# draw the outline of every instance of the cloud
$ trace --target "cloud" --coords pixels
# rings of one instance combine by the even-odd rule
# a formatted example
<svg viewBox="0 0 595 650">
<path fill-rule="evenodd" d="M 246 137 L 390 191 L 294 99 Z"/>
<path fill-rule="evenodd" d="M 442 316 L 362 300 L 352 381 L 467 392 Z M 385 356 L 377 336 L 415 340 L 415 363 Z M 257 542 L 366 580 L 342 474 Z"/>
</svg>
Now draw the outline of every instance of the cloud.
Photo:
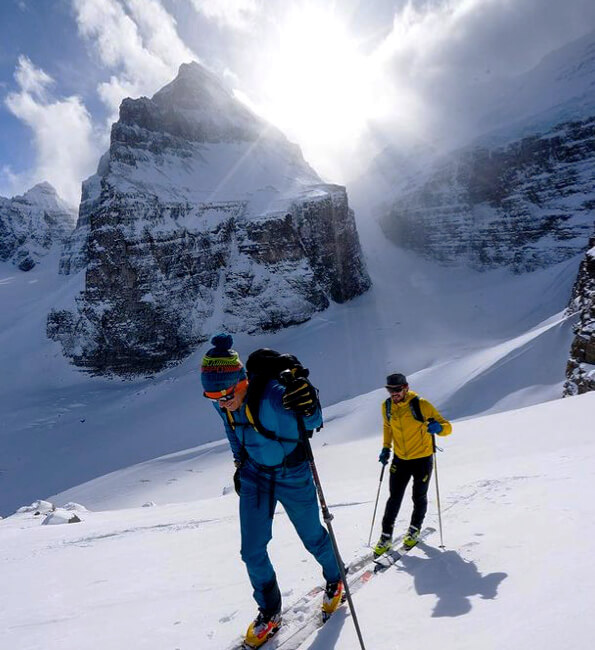
<svg viewBox="0 0 595 650">
<path fill-rule="evenodd" d="M 3 165 L 0 169 L 0 197 L 11 197 L 24 191 L 24 188 L 28 188 L 32 186 L 30 185 L 23 184 L 23 178 L 19 177 L 19 175 L 13 172 L 12 168 L 8 165 Z"/>
<path fill-rule="evenodd" d="M 566 0 L 563 4 L 556 0 L 438 0 L 434 2 L 408 2 L 395 13 L 391 31 L 376 48 L 374 55 L 384 69 L 387 80 L 395 86 L 410 89 L 418 98 L 418 104 L 427 108 L 432 138 L 440 130 L 456 134 L 465 131 L 465 125 L 487 106 L 500 83 L 528 71 L 550 52 L 582 36 L 595 28 L 595 4 L 590 0 Z"/>
<path fill-rule="evenodd" d="M 220 0 L 191 0 L 191 2 L 197 12 L 203 14 L 205 17 L 213 20 L 224 26 L 242 30 L 246 30 L 250 29 L 254 21 L 262 12 L 264 8 L 262 0 L 226 0 L 223 2 Z"/>
<path fill-rule="evenodd" d="M 24 174 L 15 174 L 8 168 L 3 168 L 2 173 L 13 193 L 20 192 L 43 180 L 50 182 L 64 199 L 75 206 L 80 201 L 80 184 L 82 178 L 92 172 L 98 157 L 91 118 L 80 98 L 75 95 L 57 100 L 49 94 L 48 87 L 53 84 L 52 78 L 41 69 L 36 67 L 26 56 L 20 56 L 14 76 L 20 88 L 18 92 L 9 93 L 5 100 L 6 107 L 32 130 L 35 148 L 35 166 L 33 170 Z"/>
<path fill-rule="evenodd" d="M 40 99 L 44 99 L 46 92 L 46 87 L 51 85 L 54 81 L 42 70 L 35 67 L 27 57 L 21 56 L 18 61 L 18 66 L 15 72 L 15 78 L 22 90 Z"/>
<path fill-rule="evenodd" d="M 91 44 L 103 66 L 112 71 L 109 81 L 101 82 L 98 87 L 100 97 L 112 112 L 113 119 L 123 97 L 130 96 L 151 95 L 174 77 L 180 64 L 199 58 L 182 41 L 177 32 L 175 19 L 164 8 L 158 0 L 73 0 L 73 5 L 80 34 Z"/>
<path fill-rule="evenodd" d="M 80 97 L 75 95 L 63 98 L 51 96 L 54 81 L 45 71 L 37 67 L 25 56 L 20 56 L 14 76 L 20 90 L 6 96 L 5 104 L 13 114 L 31 128 L 34 138 L 36 162 L 33 170 L 19 175 L 6 165 L 0 172 L 3 188 L 8 188 L 11 194 L 23 191 L 41 180 L 49 181 L 66 201 L 76 204 L 80 201 L 80 180 L 93 173 L 101 152 L 108 145 L 110 125 L 117 117 L 119 106 L 123 98 L 151 95 L 174 78 L 180 63 L 199 59 L 183 42 L 177 34 L 176 21 L 164 8 L 159 0 L 71 0 L 79 32 L 92 47 L 109 78 L 98 82 L 97 93 L 110 112 L 104 125 L 96 125 Z"/>
<path fill-rule="evenodd" d="M 493 72 L 506 76 L 517 74 L 535 66 L 545 54 L 586 33 L 595 27 L 595 5 L 589 0 L 567 0 L 563 4 L 556 0 L 442 0 L 433 4 L 417 5 L 409 1 L 403 9 L 395 14 L 392 31 L 384 43 L 397 52 L 408 52 L 417 73 L 456 69 L 469 71 L 489 65 Z"/>
</svg>

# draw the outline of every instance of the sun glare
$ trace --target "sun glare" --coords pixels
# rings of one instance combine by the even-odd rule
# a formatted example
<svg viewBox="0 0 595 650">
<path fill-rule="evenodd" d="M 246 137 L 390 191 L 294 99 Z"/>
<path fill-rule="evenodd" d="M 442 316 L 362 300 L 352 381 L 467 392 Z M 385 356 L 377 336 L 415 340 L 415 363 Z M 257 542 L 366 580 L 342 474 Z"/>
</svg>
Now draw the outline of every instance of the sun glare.
<svg viewBox="0 0 595 650">
<path fill-rule="evenodd" d="M 326 162 L 345 151 L 346 140 L 356 140 L 365 128 L 367 121 L 379 115 L 383 109 L 379 80 L 373 68 L 371 59 L 361 52 L 357 43 L 337 16 L 319 7 L 303 7 L 291 14 L 284 25 L 280 26 L 277 45 L 270 54 L 269 73 L 264 81 L 267 101 L 261 107 L 265 117 L 282 129 L 290 138 L 300 144 L 307 158 L 323 173 L 333 173 Z"/>
</svg>

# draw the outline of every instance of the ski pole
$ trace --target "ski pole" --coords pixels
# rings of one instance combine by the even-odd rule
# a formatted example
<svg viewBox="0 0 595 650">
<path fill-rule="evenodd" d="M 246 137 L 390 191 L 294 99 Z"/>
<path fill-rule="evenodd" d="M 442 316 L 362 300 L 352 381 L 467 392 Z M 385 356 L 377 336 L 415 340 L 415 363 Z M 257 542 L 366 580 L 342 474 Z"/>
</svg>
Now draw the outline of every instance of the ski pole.
<svg viewBox="0 0 595 650">
<path fill-rule="evenodd" d="M 296 414 L 301 440 L 304 446 L 311 471 L 317 492 L 324 521 L 329 533 L 335 557 L 338 565 L 346 596 L 349 606 L 360 645 L 362 650 L 365 650 L 365 646 L 346 577 L 345 567 L 341 558 L 337 542 L 331 522 L 333 517 L 328 508 L 324 495 L 315 462 L 310 440 L 307 434 L 302 415 Z M 287 370 L 282 372 L 280 377 L 283 384 L 287 385 L 294 380 L 293 375 Z"/>
<path fill-rule="evenodd" d="M 379 483 L 374 509 L 372 521 L 369 538 L 368 542 L 368 546 L 370 546 L 372 537 L 376 514 L 383 477 L 386 465 L 385 467 L 384 463 L 381 470 Z"/>
<path fill-rule="evenodd" d="M 432 435 L 433 453 L 434 467 L 436 488 L 437 500 L 438 516 L 439 520 L 440 542 L 440 548 L 445 548 L 443 541 L 443 533 L 441 513 L 441 509 L 439 487 L 438 473 L 437 454 L 437 448 L 435 440 L 435 435 Z M 431 417 L 429 421 L 434 420 Z"/>
</svg>

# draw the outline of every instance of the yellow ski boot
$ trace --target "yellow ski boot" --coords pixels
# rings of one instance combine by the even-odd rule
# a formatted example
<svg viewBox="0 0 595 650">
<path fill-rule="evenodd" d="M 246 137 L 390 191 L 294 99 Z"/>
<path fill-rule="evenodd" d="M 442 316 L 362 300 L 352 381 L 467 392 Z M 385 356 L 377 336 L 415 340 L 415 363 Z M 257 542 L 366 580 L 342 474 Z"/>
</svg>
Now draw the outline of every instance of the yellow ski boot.
<svg viewBox="0 0 595 650">
<path fill-rule="evenodd" d="M 403 539 L 403 545 L 408 548 L 413 548 L 417 544 L 419 540 L 420 530 L 414 526 L 410 526 L 406 534 Z"/>
<path fill-rule="evenodd" d="M 343 583 L 340 579 L 338 582 L 327 582 L 326 588 L 323 596 L 322 611 L 323 622 L 326 622 L 331 615 L 340 605 L 344 599 L 344 587 Z"/>
<path fill-rule="evenodd" d="M 373 550 L 375 557 L 379 557 L 391 549 L 392 545 L 392 536 L 388 534 L 382 533 L 376 545 Z"/>
<path fill-rule="evenodd" d="M 249 649 L 255 649 L 260 647 L 273 636 L 278 632 L 281 622 L 281 613 L 270 615 L 260 611 L 255 620 L 251 623 L 246 633 L 244 644 L 244 648 Z"/>
</svg>

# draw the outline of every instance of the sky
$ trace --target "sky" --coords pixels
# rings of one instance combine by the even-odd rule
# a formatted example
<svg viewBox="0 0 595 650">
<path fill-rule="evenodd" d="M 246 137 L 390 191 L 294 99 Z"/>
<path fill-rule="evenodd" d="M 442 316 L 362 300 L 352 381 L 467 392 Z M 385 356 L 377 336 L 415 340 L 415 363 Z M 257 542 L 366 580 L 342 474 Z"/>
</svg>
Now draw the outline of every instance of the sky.
<svg viewBox="0 0 595 650">
<path fill-rule="evenodd" d="M 595 29 L 595 3 L 588 0 L 379 0 L 370 3 L 359 0 L 119 0 L 4 0 L 0 7 L 0 195 L 11 197 L 47 179 L 68 202 L 78 206 L 81 181 L 95 172 L 100 155 L 108 148 L 110 126 L 117 118 L 119 104 L 124 97 L 150 96 L 175 77 L 180 64 L 194 59 L 212 69 L 242 101 L 277 126 L 301 146 L 306 158 L 326 180 L 343 183 L 357 175 L 388 141 L 403 139 L 435 140 L 446 134 L 463 140 L 480 109 L 489 99 L 488 89 L 537 65 L 545 55 Z"/>
</svg>

